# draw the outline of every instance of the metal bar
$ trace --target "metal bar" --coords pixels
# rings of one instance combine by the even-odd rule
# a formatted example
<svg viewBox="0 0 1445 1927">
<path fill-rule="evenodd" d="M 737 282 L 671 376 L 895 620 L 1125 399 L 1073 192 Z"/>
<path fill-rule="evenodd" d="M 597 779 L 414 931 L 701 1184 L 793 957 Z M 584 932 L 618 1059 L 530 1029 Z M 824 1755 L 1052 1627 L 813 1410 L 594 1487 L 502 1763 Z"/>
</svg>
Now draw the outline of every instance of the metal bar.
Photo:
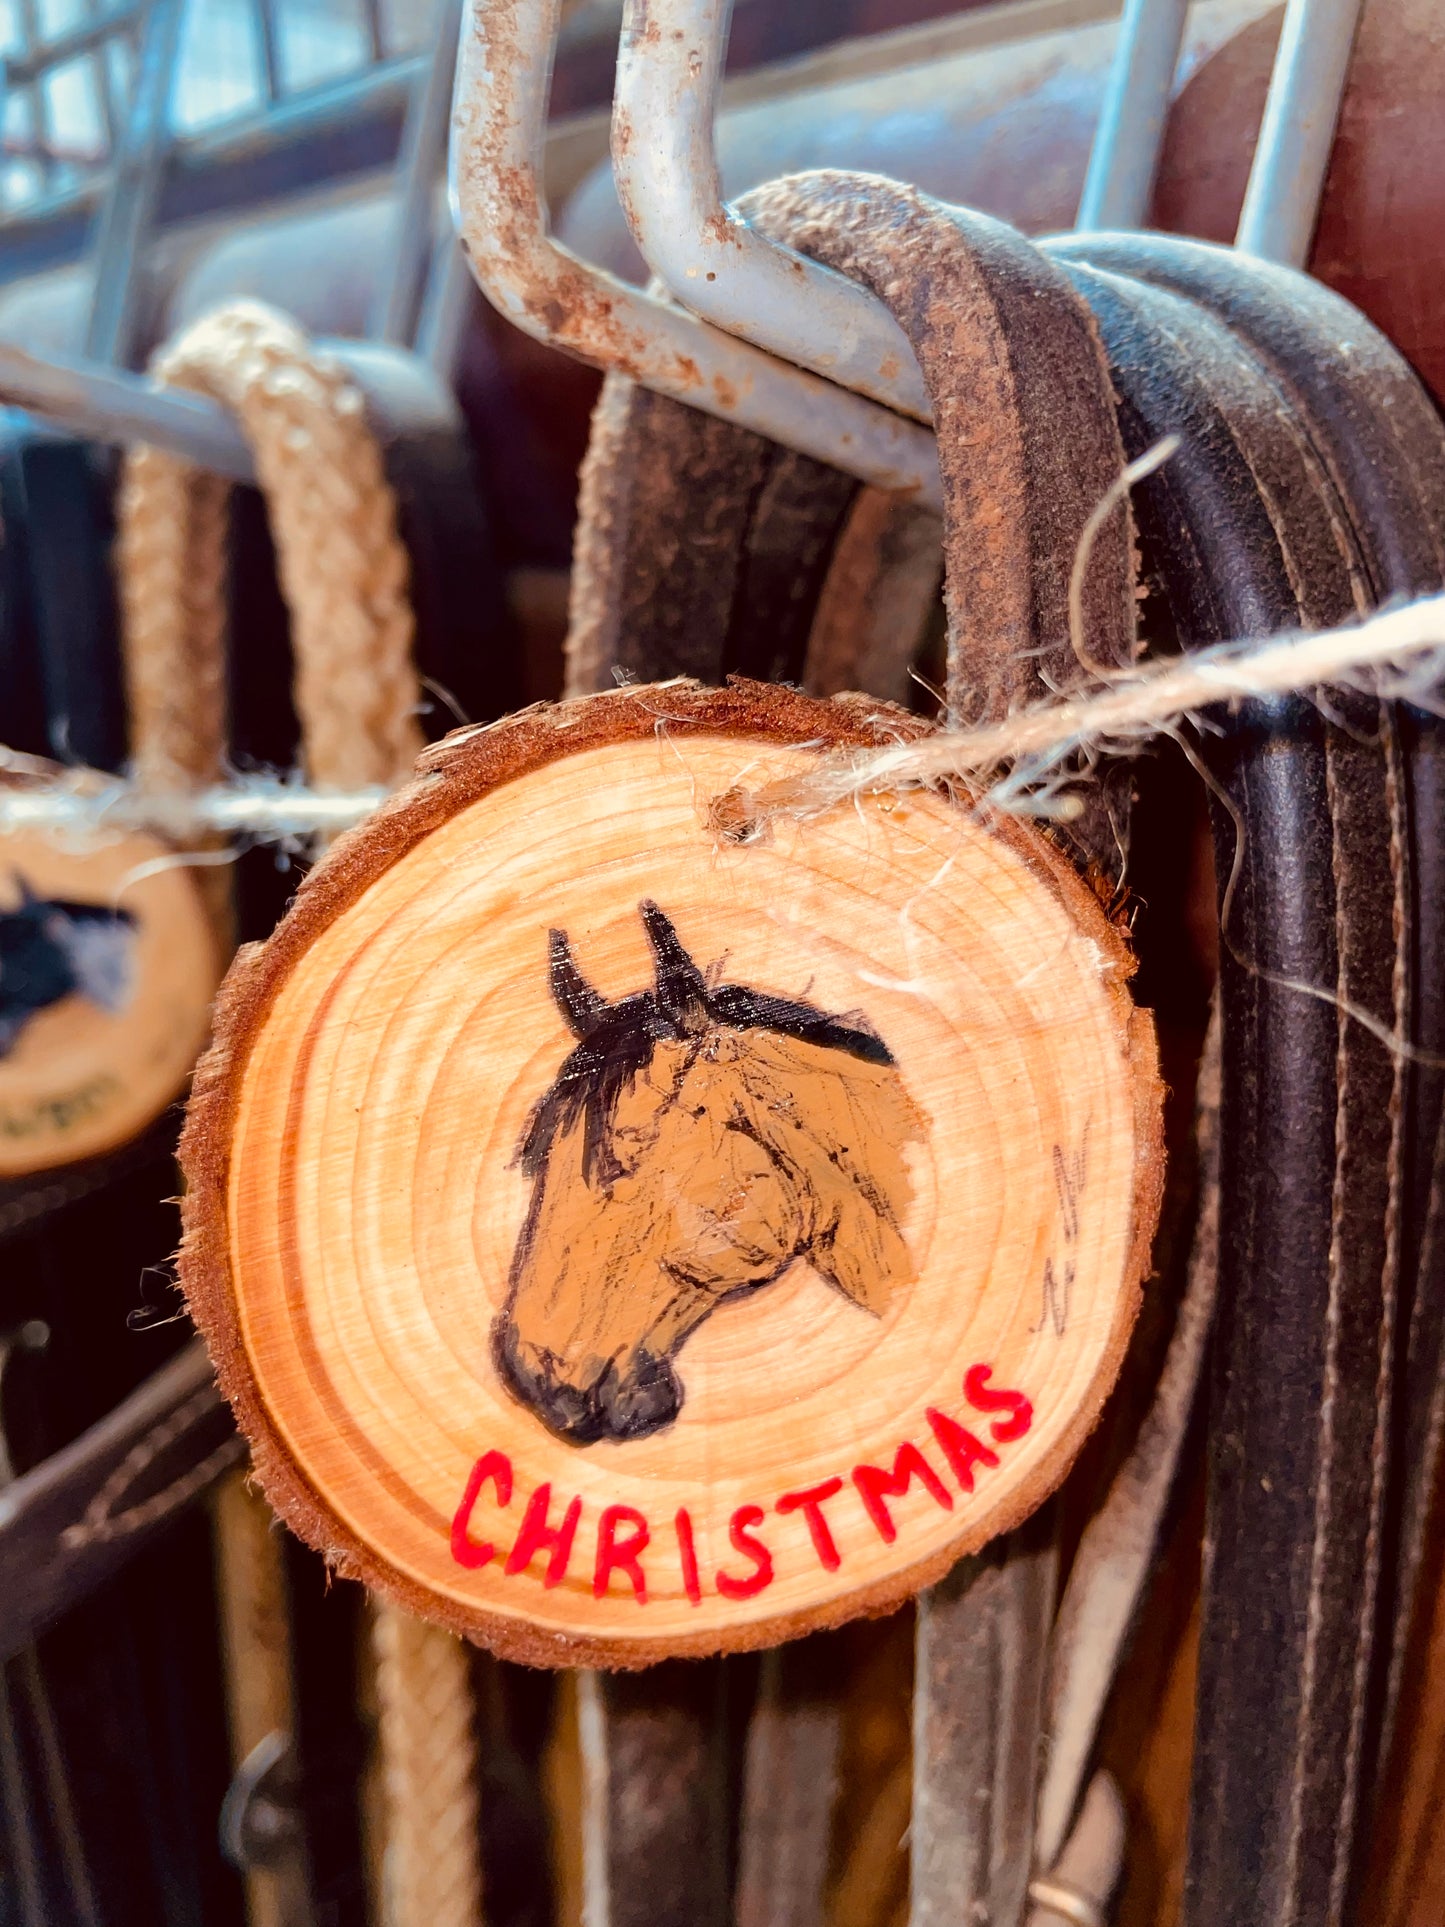
<svg viewBox="0 0 1445 1927">
<path fill-rule="evenodd" d="M 255 481 L 255 469 L 250 449 L 228 411 L 201 395 L 154 386 L 143 376 L 78 360 L 36 356 L 12 343 L 0 342 L 0 400 L 84 437 L 113 444 L 145 443 L 169 450 L 210 471 L 232 480 Z M 454 404 L 431 383 L 419 358 L 361 342 L 337 340 L 319 344 L 341 361 L 361 392 L 373 427 L 384 440 L 394 436 L 401 425 L 455 426 Z"/>
<path fill-rule="evenodd" d="M 1244 252 L 1303 269 L 1310 253 L 1362 0 L 1288 0 L 1235 243 Z"/>
<path fill-rule="evenodd" d="M 144 442 L 171 450 L 215 472 L 237 480 L 255 480 L 250 450 L 229 415 L 216 404 L 180 391 L 154 388 L 140 376 L 53 358 L 41 359 L 10 343 L 0 342 L 0 396 L 10 405 L 23 408 L 52 423 L 105 442 Z"/>
<path fill-rule="evenodd" d="M 262 66 L 268 105 L 277 102 L 283 94 L 284 84 L 281 66 L 276 0 L 255 0 L 255 15 L 262 60 Z"/>
<path fill-rule="evenodd" d="M 115 78 L 109 52 L 109 35 L 91 50 L 88 64 L 103 123 L 108 152 L 113 154 L 117 145 L 122 118 L 122 110 L 117 100 Z M 96 24 L 107 18 L 96 0 L 85 0 L 88 20 Z"/>
<path fill-rule="evenodd" d="M 96 361 L 117 364 L 127 361 L 135 322 L 143 245 L 152 225 L 170 142 L 169 109 L 183 14 L 183 0 L 150 0 L 127 124 L 114 156 L 112 180 L 100 216 L 95 246 L 93 294 L 84 343 L 86 356 Z"/>
<path fill-rule="evenodd" d="M 470 22 L 463 33 L 452 159 L 452 192 L 455 215 L 479 285 L 498 309 L 523 330 L 592 364 L 619 370 L 643 385 L 749 429 L 886 489 L 914 491 L 920 503 L 942 507 L 934 441 L 920 426 L 753 348 L 583 262 L 549 236 L 539 175 L 551 55 L 561 0 L 471 0 Z"/>
<path fill-rule="evenodd" d="M 284 97 L 275 107 L 228 120 L 174 143 L 168 163 L 160 213 L 162 223 L 254 210 L 254 205 L 301 186 L 314 187 L 393 165 L 398 130 L 421 60 L 410 56 Z M 103 205 L 107 183 L 92 174 L 73 187 L 29 203 L 4 224 L 5 249 L 0 252 L 0 283 L 8 284 L 36 270 L 75 261 L 84 253 L 84 219 Z"/>
<path fill-rule="evenodd" d="M 1076 225 L 1082 230 L 1133 229 L 1146 225 L 1185 24 L 1188 0 L 1126 0 L 1115 54 L 1081 196 Z"/>
<path fill-rule="evenodd" d="M 421 71 L 407 111 L 398 163 L 393 228 L 367 331 L 370 337 L 406 347 L 415 340 L 429 266 L 435 251 L 434 192 L 445 165 L 458 44 L 465 0 L 437 0 L 432 58 Z"/>
<path fill-rule="evenodd" d="M 900 326 L 876 298 L 855 282 L 755 233 L 723 200 L 713 132 L 732 0 L 628 0 L 619 55 L 612 137 L 615 180 L 624 213 L 644 258 L 678 301 L 719 328 L 924 422 L 931 418 L 930 405 L 913 350 Z"/>
<path fill-rule="evenodd" d="M 52 171 L 50 155 L 49 104 L 45 91 L 37 78 L 28 82 L 28 99 L 31 130 L 43 178 L 48 185 Z M 18 15 L 27 54 L 32 54 L 42 39 L 39 23 L 36 0 L 19 0 Z"/>
<path fill-rule="evenodd" d="M 369 60 L 373 65 L 381 63 L 385 59 L 384 36 L 379 0 L 361 0 L 363 17 L 367 38 Z"/>
<path fill-rule="evenodd" d="M 130 5 L 88 18 L 63 33 L 27 49 L 24 54 L 7 58 L 4 63 L 4 76 L 7 87 L 31 84 L 48 72 L 84 54 L 100 49 L 115 35 L 137 24 L 141 17 L 141 8 Z"/>
<path fill-rule="evenodd" d="M 454 234 L 448 232 L 436 252 L 428 280 L 416 333 L 416 349 L 443 385 L 453 389 L 472 309 L 475 287 L 465 252 Z"/>
</svg>

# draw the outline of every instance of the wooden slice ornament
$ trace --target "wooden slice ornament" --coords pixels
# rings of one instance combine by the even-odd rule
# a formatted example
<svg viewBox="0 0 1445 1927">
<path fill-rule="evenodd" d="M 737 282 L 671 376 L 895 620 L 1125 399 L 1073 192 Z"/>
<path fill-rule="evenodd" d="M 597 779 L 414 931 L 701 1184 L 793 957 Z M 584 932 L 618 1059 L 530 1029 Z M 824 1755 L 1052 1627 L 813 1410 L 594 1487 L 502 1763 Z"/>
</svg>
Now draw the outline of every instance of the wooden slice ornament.
<svg viewBox="0 0 1445 1927">
<path fill-rule="evenodd" d="M 18 1178 L 111 1151 L 131 1139 L 180 1094 L 208 1034 L 210 1007 L 223 962 L 211 917 L 191 873 L 174 865 L 174 853 L 155 837 L 132 833 L 61 837 L 17 831 L 0 839 L 0 1178 Z"/>
<path fill-rule="evenodd" d="M 1136 1310 L 1160 1193 L 1160 1096 L 1152 1024 L 1128 994 L 1133 959 L 1090 888 L 1038 833 L 933 792 L 866 798 L 742 843 L 718 838 L 708 804 L 737 785 L 800 773 L 827 747 L 875 742 L 917 725 L 856 699 L 825 702 L 750 683 L 713 691 L 678 682 L 534 710 L 425 752 L 419 781 L 315 870 L 272 940 L 237 959 L 193 1094 L 181 1153 L 189 1180 L 182 1280 L 276 1508 L 340 1566 L 430 1617 L 527 1662 L 639 1665 L 666 1655 L 746 1648 L 892 1605 L 1034 1509 L 1062 1478 L 1114 1381 Z"/>
</svg>

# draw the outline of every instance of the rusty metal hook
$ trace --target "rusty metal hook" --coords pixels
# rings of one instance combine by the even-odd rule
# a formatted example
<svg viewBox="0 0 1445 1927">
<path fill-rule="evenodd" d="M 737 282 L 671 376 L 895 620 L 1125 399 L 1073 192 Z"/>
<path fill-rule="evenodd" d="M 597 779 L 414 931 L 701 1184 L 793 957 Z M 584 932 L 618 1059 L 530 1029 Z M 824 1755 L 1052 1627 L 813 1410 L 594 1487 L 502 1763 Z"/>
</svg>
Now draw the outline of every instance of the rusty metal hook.
<svg viewBox="0 0 1445 1927">
<path fill-rule="evenodd" d="M 480 287 L 497 308 L 523 330 L 592 364 L 625 373 L 642 385 L 749 428 L 883 488 L 910 491 L 920 503 L 941 507 L 941 489 L 933 440 L 919 425 L 698 320 L 694 315 L 583 262 L 550 236 L 539 176 L 551 58 L 560 19 L 560 0 L 473 0 L 460 51 L 451 179 L 454 215 Z"/>
</svg>

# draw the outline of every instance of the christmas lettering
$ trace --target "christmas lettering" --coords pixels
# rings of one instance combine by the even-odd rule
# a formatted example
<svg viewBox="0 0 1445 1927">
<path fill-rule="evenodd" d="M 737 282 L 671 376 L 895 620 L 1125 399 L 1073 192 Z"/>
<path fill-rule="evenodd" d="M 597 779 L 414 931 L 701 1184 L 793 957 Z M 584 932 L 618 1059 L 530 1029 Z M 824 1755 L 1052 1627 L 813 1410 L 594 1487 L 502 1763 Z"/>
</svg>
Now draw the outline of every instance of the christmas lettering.
<svg viewBox="0 0 1445 1927">
<path fill-rule="evenodd" d="M 484 1535 L 489 1531 L 508 1536 L 515 1484 L 513 1462 L 502 1450 L 487 1450 L 473 1464 L 451 1526 L 451 1554 L 457 1565 L 475 1571 L 499 1562 L 505 1577 L 530 1575 L 548 1590 L 563 1582 L 576 1556 L 590 1558 L 593 1597 L 630 1597 L 639 1608 L 648 1605 L 648 1564 L 681 1574 L 684 1594 L 696 1606 L 710 1592 L 729 1600 L 748 1601 L 773 1582 L 778 1543 L 764 1533 L 772 1518 L 801 1520 L 803 1544 L 826 1572 L 836 1572 L 846 1561 L 836 1533 L 862 1519 L 888 1545 L 899 1537 L 898 1511 L 918 1494 L 945 1511 L 953 1511 L 958 1493 L 967 1497 L 1000 1461 L 1000 1450 L 1022 1438 L 1032 1426 L 1033 1405 L 1025 1393 L 993 1385 L 993 1367 L 976 1363 L 963 1377 L 968 1423 L 934 1406 L 926 1409 L 927 1439 L 901 1441 L 890 1464 L 861 1463 L 809 1487 L 785 1491 L 768 1503 L 738 1505 L 728 1522 L 729 1557 L 710 1572 L 700 1568 L 692 1516 L 685 1506 L 665 1521 L 653 1521 L 629 1504 L 606 1505 L 578 1547 L 584 1507 L 581 1497 L 555 1497 L 550 1480 L 539 1483 L 525 1500 L 508 1547 Z"/>
</svg>

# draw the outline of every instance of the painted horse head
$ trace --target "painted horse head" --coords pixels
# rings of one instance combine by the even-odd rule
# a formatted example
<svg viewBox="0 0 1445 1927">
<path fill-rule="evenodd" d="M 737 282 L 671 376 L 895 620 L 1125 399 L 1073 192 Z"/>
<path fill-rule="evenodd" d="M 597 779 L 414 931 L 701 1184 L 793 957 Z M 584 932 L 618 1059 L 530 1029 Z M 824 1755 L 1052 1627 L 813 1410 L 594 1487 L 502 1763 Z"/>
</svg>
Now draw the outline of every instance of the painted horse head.
<svg viewBox="0 0 1445 1927">
<path fill-rule="evenodd" d="M 743 985 L 708 982 L 660 908 L 646 901 L 639 907 L 656 963 L 653 987 L 610 1003 L 584 979 L 563 931 L 550 934 L 550 988 L 577 1042 L 530 1118 L 517 1157 L 534 1190 L 513 1258 L 508 1299 L 493 1328 L 494 1355 L 505 1384 L 554 1432 L 577 1443 L 643 1437 L 675 1419 L 684 1395 L 672 1361 L 687 1338 L 719 1305 L 772 1283 L 799 1257 L 864 1311 L 881 1316 L 896 1285 L 913 1275 L 900 1225 L 911 1191 L 904 1150 L 923 1125 L 883 1042 L 861 1016 L 838 1016 Z"/>
</svg>

